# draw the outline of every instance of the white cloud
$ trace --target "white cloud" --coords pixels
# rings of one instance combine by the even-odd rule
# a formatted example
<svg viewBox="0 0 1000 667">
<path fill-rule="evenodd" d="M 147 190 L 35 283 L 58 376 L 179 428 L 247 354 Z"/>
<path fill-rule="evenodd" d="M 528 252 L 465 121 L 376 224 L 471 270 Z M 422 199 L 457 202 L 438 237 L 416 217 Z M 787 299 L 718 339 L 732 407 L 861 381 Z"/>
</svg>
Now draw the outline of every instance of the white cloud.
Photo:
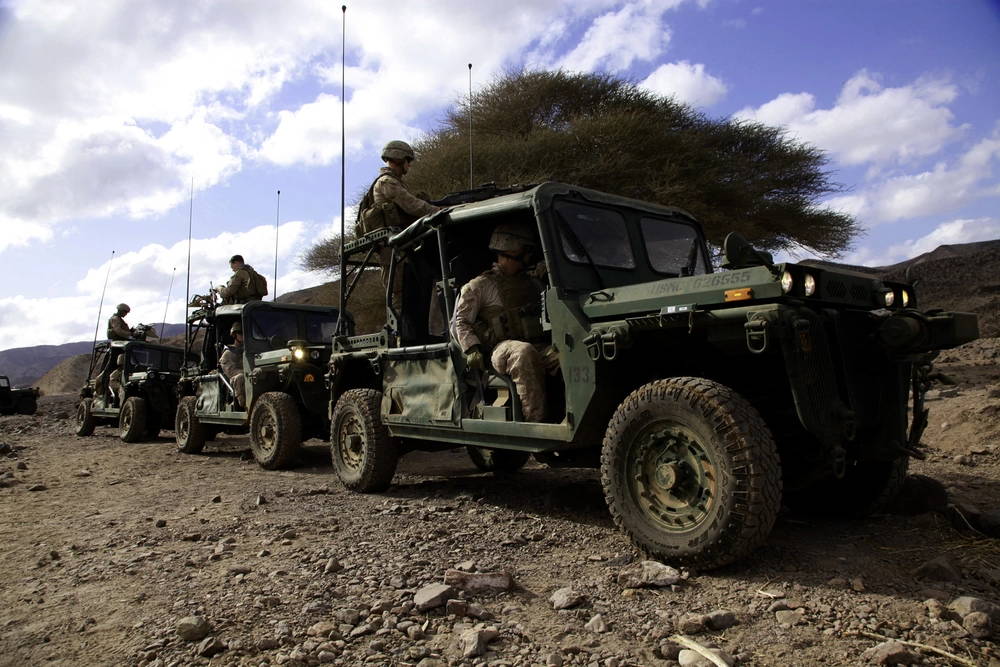
<svg viewBox="0 0 1000 667">
<path fill-rule="evenodd" d="M 1000 219 L 987 217 L 971 219 L 958 219 L 940 224 L 928 234 L 915 239 L 909 239 L 880 250 L 861 248 L 846 258 L 848 263 L 882 266 L 889 265 L 924 254 L 944 245 L 960 244 L 1000 238 Z"/>
<path fill-rule="evenodd" d="M 615 11 L 608 12 L 595 19 L 578 44 L 558 62 L 559 67 L 573 71 L 589 72 L 601 69 L 618 72 L 628 69 L 636 60 L 649 61 L 661 54 L 669 41 L 671 33 L 662 22 L 663 13 L 671 7 L 665 3 L 650 3 L 646 5 L 629 4 Z"/>
<path fill-rule="evenodd" d="M 884 163 L 895 160 L 905 161 L 935 154 L 960 134 L 964 127 L 955 125 L 953 115 L 947 105 L 957 97 L 957 88 L 947 80 L 924 78 L 905 86 L 885 89 L 868 71 L 861 71 L 845 83 L 835 106 L 828 109 L 817 109 L 815 97 L 808 93 L 785 93 L 755 109 L 747 107 L 733 115 L 738 118 L 785 126 L 792 135 L 830 152 L 843 164 Z"/>
<path fill-rule="evenodd" d="M 723 98 L 727 91 L 727 87 L 722 80 L 706 72 L 703 64 L 692 64 L 687 61 L 660 65 L 639 85 L 660 95 L 676 97 L 677 101 L 696 106 L 711 106 Z"/>
</svg>

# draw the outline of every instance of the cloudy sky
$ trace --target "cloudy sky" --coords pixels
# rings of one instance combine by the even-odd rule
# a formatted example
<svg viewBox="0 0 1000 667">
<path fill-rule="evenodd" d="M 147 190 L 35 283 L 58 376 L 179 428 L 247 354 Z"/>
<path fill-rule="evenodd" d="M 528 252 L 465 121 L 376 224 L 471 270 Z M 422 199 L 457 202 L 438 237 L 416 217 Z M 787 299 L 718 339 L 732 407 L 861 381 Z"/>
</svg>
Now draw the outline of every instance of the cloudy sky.
<svg viewBox="0 0 1000 667">
<path fill-rule="evenodd" d="M 341 3 L 315 0 L 100 0 L 0 0 L 0 317 L 0 348 L 91 339 L 111 251 L 115 251 L 100 327 L 120 300 L 132 305 L 131 324 L 161 321 L 174 276 L 167 321 L 183 321 L 190 185 L 194 183 L 191 291 L 228 279 L 227 257 L 239 251 L 274 283 L 275 221 L 280 221 L 277 286 L 279 293 L 321 282 L 297 266 L 301 251 L 339 225 L 340 175 Z M 867 231 L 844 260 L 872 264 L 892 263 L 943 244 L 1000 237 L 1000 6 L 995 0 L 651 0 L 625 3 L 602 0 L 413 0 L 378 3 L 368 0 L 347 3 L 347 200 L 367 186 L 378 167 L 378 149 L 390 138 L 414 139 L 437 123 L 445 108 L 466 92 L 469 61 L 476 88 L 507 67 L 525 67 L 610 72 L 693 105 L 713 117 L 733 116 L 777 124 L 828 152 L 837 180 L 850 188 L 828 204 L 854 214 Z"/>
</svg>

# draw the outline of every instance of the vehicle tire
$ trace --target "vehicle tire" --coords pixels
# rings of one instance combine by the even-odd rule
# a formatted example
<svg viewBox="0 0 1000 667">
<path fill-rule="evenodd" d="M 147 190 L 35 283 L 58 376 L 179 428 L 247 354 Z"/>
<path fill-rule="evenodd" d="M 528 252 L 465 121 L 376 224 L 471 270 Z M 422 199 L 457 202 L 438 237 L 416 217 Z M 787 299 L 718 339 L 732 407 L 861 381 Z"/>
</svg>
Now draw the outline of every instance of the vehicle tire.
<svg viewBox="0 0 1000 667">
<path fill-rule="evenodd" d="M 96 419 L 92 413 L 92 408 L 93 398 L 83 398 L 78 405 L 77 414 L 77 429 L 76 434 L 79 436 L 88 436 L 93 434 L 96 426 Z"/>
<path fill-rule="evenodd" d="M 531 457 L 531 453 L 519 451 L 468 446 L 466 448 L 469 456 L 476 468 L 484 472 L 492 472 L 496 474 L 512 473 L 522 468 Z"/>
<path fill-rule="evenodd" d="M 119 415 L 119 421 L 120 437 L 123 442 L 131 443 L 141 441 L 146 434 L 147 418 L 146 401 L 139 397 L 133 396 L 126 398 Z"/>
<path fill-rule="evenodd" d="M 359 388 L 346 391 L 338 400 L 332 415 L 330 444 L 333 467 L 346 488 L 364 493 L 385 491 L 391 484 L 400 457 L 398 444 L 390 435 L 380 416 L 382 393 L 376 390 Z"/>
<path fill-rule="evenodd" d="M 36 413 L 37 409 L 37 401 L 35 397 L 31 396 L 20 399 L 17 403 L 16 408 L 16 413 L 23 415 L 32 415 Z"/>
<path fill-rule="evenodd" d="M 655 558 L 703 569 L 718 567 L 742 558 L 766 541 L 781 505 L 781 465 L 772 435 L 757 411 L 734 390 L 713 381 L 692 377 L 680 377 L 650 382 L 631 393 L 619 406 L 608 425 L 602 446 L 601 481 L 613 521 L 641 551 Z"/>
<path fill-rule="evenodd" d="M 201 453 L 205 444 L 204 427 L 196 415 L 197 396 L 187 396 L 180 399 L 175 420 L 175 436 L 177 450 L 182 453 L 191 454 Z"/>
<path fill-rule="evenodd" d="M 785 502 L 792 511 L 818 516 L 839 517 L 862 517 L 885 511 L 900 492 L 907 478 L 909 458 L 905 456 L 889 461 L 857 461 L 848 465 L 842 479 L 823 479 L 806 488 L 787 495 Z"/>
<path fill-rule="evenodd" d="M 270 470 L 287 467 L 294 458 L 302 440 L 302 421 L 298 406 L 292 397 L 282 392 L 266 392 L 255 402 L 250 419 L 250 434 L 251 450 L 260 467 Z"/>
</svg>

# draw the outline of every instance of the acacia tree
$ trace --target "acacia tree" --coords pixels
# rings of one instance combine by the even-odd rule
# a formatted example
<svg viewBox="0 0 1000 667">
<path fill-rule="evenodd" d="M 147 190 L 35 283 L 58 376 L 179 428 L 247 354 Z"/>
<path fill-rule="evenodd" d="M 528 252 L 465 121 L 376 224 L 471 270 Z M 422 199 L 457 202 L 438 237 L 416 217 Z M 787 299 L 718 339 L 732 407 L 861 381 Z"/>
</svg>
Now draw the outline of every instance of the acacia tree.
<svg viewBox="0 0 1000 667">
<path fill-rule="evenodd" d="M 819 149 L 788 137 L 784 130 L 759 123 L 729 119 L 711 119 L 689 107 L 608 74 L 573 74 L 561 71 L 516 71 L 505 73 L 467 100 L 453 105 L 437 128 L 414 146 L 419 156 L 407 178 L 411 190 L 423 190 L 435 197 L 468 188 L 469 107 L 471 103 L 474 138 L 474 176 L 477 183 L 492 182 L 502 185 L 533 183 L 555 180 L 685 209 L 701 221 L 711 242 L 718 245 L 729 231 L 739 231 L 757 247 L 772 251 L 798 248 L 837 257 L 860 231 L 851 216 L 819 206 L 823 196 L 843 191 L 827 169 L 827 158 Z"/>
</svg>

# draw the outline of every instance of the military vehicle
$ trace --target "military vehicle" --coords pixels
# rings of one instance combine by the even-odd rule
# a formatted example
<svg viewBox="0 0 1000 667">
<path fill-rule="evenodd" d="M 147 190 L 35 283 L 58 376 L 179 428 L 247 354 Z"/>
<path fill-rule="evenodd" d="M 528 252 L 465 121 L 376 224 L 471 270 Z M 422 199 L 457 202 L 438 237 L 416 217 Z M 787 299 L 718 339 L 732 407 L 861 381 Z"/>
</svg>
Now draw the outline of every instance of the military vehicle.
<svg viewBox="0 0 1000 667">
<path fill-rule="evenodd" d="M 871 510 L 900 488 L 909 456 L 920 457 L 919 442 L 928 419 L 923 400 L 932 360 L 938 350 L 956 346 L 979 336 L 975 314 L 920 311 L 914 287 L 827 265 L 776 262 L 734 234 L 726 239 L 724 270 L 716 271 L 699 222 L 684 211 L 553 182 L 503 194 L 488 189 L 456 198 L 465 203 L 422 218 L 402 230 L 380 229 L 346 245 L 347 269 L 362 272 L 383 246 L 393 250 L 389 274 L 402 270 L 420 311 L 407 313 L 406 292 L 400 306 L 387 290 L 387 325 L 382 331 L 365 335 L 337 335 L 331 360 L 331 451 L 335 470 L 347 488 L 368 493 L 389 487 L 399 458 L 405 451 L 463 445 L 478 449 L 477 466 L 506 473 L 524 464 L 530 454 L 551 466 L 598 466 L 606 502 L 616 525 L 647 555 L 705 569 L 739 560 L 767 540 L 782 501 L 859 513 Z M 427 320 L 429 300 L 418 298 L 436 285 L 445 321 L 452 315 L 458 290 L 494 261 L 487 243 L 496 224 L 526 222 L 535 230 L 547 277 L 536 308 L 523 311 L 540 325 L 537 341 L 556 347 L 561 372 L 547 381 L 547 421 L 525 422 L 511 378 L 469 369 L 451 334 L 412 325 Z"/>
<path fill-rule="evenodd" d="M 13 388 L 8 377 L 0 375 L 0 414 L 5 415 L 19 414 L 32 415 L 37 411 L 37 399 L 40 393 L 37 388 Z"/>
<path fill-rule="evenodd" d="M 133 442 L 156 439 L 161 430 L 172 429 L 177 405 L 176 388 L 182 366 L 183 352 L 180 348 L 152 343 L 144 340 L 115 340 L 98 343 L 94 349 L 86 383 L 80 392 L 80 400 L 77 410 L 77 436 L 89 436 L 100 425 L 117 425 L 123 442 Z M 112 386 L 112 375 L 117 368 L 121 370 L 121 392 L 116 394 Z"/>
<path fill-rule="evenodd" d="M 257 462 L 266 469 L 283 468 L 291 463 L 302 441 L 313 437 L 328 438 L 326 373 L 338 312 L 337 308 L 258 301 L 243 304 L 217 305 L 212 298 L 196 297 L 200 306 L 188 316 L 187 349 L 189 358 L 195 357 L 193 348 L 200 342 L 200 361 L 186 364 L 178 389 L 180 398 L 176 418 L 175 432 L 178 451 L 185 453 L 198 453 L 221 432 L 250 434 L 251 449 Z M 242 355 L 245 392 L 242 402 L 236 399 L 231 381 L 221 372 L 220 359 L 226 346 L 233 343 L 231 328 L 238 322 L 245 336 Z"/>
</svg>

